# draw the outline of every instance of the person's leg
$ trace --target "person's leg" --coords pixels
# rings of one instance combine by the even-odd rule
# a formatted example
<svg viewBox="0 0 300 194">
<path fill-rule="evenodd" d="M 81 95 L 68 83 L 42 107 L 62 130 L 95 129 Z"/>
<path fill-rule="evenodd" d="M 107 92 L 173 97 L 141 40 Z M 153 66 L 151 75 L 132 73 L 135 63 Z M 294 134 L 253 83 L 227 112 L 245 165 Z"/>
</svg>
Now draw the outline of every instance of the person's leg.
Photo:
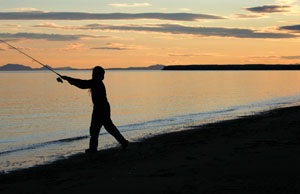
<svg viewBox="0 0 300 194">
<path fill-rule="evenodd" d="M 110 134 L 122 145 L 123 149 L 126 149 L 128 145 L 129 141 L 124 138 L 117 128 L 113 123 L 110 117 L 106 117 L 103 123 L 103 124 L 108 133 Z"/>
<path fill-rule="evenodd" d="M 99 114 L 96 113 L 98 112 L 94 109 L 93 111 L 91 123 L 90 128 L 90 136 L 89 149 L 85 151 L 89 152 L 93 152 L 97 151 L 98 143 L 98 138 L 100 131 L 100 130 L 102 126 L 102 121 L 96 118 L 99 117 Z"/>
</svg>

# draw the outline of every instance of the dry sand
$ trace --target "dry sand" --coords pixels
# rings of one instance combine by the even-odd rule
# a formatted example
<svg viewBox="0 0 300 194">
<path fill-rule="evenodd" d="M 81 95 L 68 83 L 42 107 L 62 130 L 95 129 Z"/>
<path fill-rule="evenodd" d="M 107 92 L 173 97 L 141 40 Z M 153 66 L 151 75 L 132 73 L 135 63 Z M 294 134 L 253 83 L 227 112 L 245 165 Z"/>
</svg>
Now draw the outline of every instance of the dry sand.
<svg viewBox="0 0 300 194">
<path fill-rule="evenodd" d="M 279 109 L 253 116 L 196 127 L 190 130 L 162 135 L 151 138 L 139 143 L 131 143 L 128 149 L 123 151 L 116 148 L 99 152 L 95 154 L 79 154 L 68 159 L 55 162 L 49 165 L 45 165 L 7 174 L 0 175 L 0 193 L 28 193 L 32 194 L 61 193 L 84 193 L 93 192 L 105 194 L 111 193 L 146 194 L 232 194 L 268 194 L 277 193 L 288 194 L 300 194 L 300 107 Z"/>
</svg>

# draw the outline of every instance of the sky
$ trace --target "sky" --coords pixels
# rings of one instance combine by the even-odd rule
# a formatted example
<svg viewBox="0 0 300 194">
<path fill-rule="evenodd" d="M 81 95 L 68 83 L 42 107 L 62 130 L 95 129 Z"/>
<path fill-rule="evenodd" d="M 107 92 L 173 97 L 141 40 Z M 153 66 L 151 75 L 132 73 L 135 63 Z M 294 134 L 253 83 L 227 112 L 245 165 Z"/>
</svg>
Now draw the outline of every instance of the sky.
<svg viewBox="0 0 300 194">
<path fill-rule="evenodd" d="M 204 64 L 293 64 L 300 63 L 300 0 L 211 0 L 207 1 L 201 0 L 113 0 L 53 0 L 49 1 L 33 0 L 0 0 L 0 39 L 4 40 L 44 63 L 54 67 L 90 68 L 99 65 L 105 68 L 147 66 L 158 64 L 169 65 Z M 0 47 L 0 66 L 10 63 L 38 67 L 39 65 L 2 43 Z"/>
</svg>

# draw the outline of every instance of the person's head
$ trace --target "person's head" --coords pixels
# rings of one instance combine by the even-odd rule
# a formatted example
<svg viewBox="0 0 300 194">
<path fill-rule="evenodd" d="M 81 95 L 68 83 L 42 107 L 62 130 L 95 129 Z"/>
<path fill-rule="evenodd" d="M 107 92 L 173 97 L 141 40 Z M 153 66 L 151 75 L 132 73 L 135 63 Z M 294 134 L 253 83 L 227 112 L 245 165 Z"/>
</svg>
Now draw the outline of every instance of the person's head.
<svg viewBox="0 0 300 194">
<path fill-rule="evenodd" d="M 104 78 L 105 71 L 101 66 L 97 66 L 95 67 L 94 68 L 92 74 L 92 79 L 95 80 L 103 80 Z"/>
</svg>

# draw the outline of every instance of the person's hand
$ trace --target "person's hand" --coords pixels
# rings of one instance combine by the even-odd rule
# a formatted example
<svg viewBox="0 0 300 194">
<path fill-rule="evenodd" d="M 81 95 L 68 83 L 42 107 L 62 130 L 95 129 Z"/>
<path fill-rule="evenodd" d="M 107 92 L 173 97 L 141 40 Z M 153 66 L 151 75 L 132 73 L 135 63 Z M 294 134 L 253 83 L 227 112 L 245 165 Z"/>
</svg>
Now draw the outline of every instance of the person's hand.
<svg viewBox="0 0 300 194">
<path fill-rule="evenodd" d="M 68 80 L 69 77 L 67 76 L 62 76 L 59 78 L 65 79 L 63 80 Z"/>
</svg>

